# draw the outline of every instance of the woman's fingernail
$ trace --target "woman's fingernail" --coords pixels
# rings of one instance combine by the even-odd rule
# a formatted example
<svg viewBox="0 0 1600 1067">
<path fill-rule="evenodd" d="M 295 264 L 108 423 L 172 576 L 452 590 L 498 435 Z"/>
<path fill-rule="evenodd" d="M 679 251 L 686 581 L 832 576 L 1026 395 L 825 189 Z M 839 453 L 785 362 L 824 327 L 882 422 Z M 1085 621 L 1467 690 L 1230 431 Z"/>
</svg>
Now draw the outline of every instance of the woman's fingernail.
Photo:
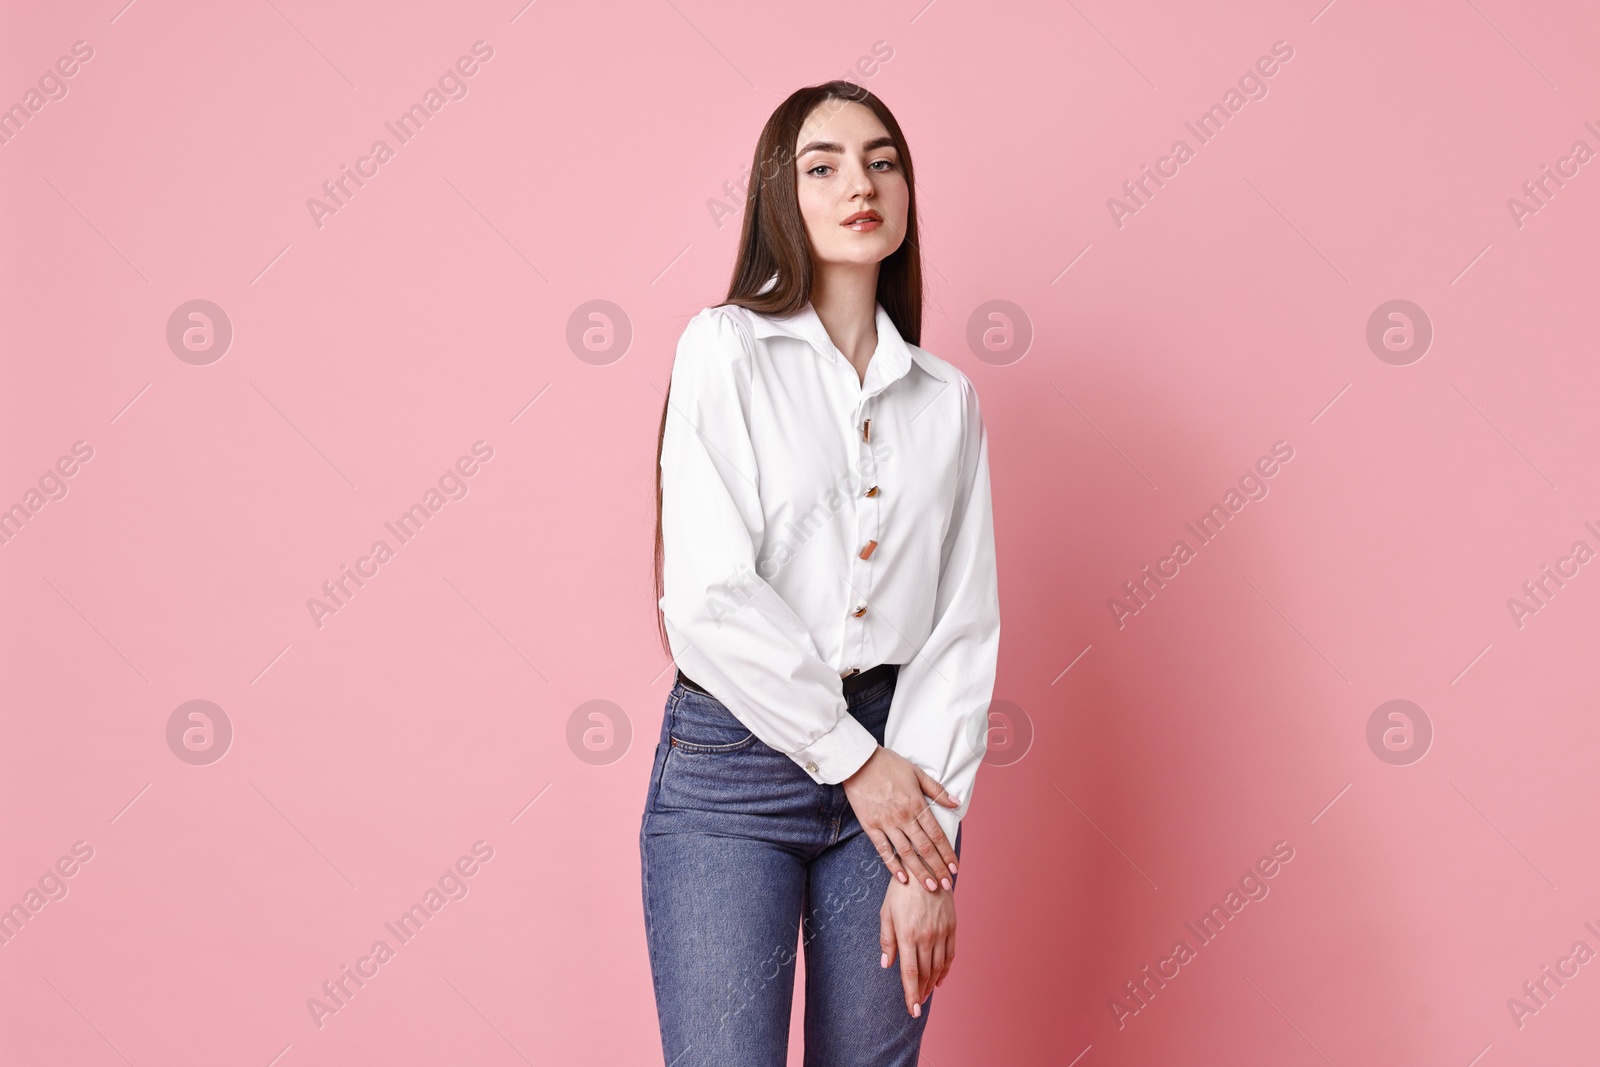
<svg viewBox="0 0 1600 1067">
<path fill-rule="evenodd" d="M 919 1002 L 918 1004 L 913 1005 L 912 1012 L 913 1017 L 920 1017 L 920 1008 L 921 1006 Z"/>
<path fill-rule="evenodd" d="M 941 885 L 947 890 L 952 890 L 952 885 L 951 880 L 947 878 L 941 880 Z"/>
<path fill-rule="evenodd" d="M 896 871 L 896 876 L 902 884 L 908 884 L 908 878 L 904 871 Z"/>
<path fill-rule="evenodd" d="M 887 953 L 881 953 L 880 968 L 887 968 L 889 965 L 889 957 Z"/>
<path fill-rule="evenodd" d="M 937 891 L 938 886 L 931 877 L 924 879 L 925 884 L 930 891 Z"/>
<path fill-rule="evenodd" d="M 953 862 L 947 864 L 948 867 L 952 874 L 953 875 L 958 874 L 957 865 Z"/>
</svg>

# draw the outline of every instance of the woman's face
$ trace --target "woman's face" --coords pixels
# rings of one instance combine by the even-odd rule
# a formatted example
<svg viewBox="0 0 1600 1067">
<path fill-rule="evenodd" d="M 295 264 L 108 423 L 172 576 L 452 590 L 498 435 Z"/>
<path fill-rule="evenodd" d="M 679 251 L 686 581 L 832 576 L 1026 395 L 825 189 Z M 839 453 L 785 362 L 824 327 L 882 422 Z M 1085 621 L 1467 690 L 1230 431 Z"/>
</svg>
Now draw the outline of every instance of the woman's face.
<svg viewBox="0 0 1600 1067">
<path fill-rule="evenodd" d="M 796 145 L 797 192 L 800 211 L 808 233 L 814 262 L 863 265 L 879 262 L 897 250 L 905 237 L 909 197 L 899 153 L 886 129 L 870 109 L 859 103 L 832 99 L 815 106 L 803 124 Z M 864 213 L 876 219 L 860 220 Z"/>
</svg>

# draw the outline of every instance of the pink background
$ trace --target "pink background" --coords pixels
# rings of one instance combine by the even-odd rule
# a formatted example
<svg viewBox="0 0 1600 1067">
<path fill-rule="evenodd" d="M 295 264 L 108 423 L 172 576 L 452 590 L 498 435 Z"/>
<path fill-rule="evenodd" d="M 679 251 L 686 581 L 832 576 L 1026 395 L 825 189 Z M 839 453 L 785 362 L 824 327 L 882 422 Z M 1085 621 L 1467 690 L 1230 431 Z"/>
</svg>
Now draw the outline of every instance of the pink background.
<svg viewBox="0 0 1600 1067">
<path fill-rule="evenodd" d="M 726 3 L 352 5 L 114 1 L 5 7 L 0 103 L 16 102 L 79 39 L 95 54 L 1 151 L 4 350 L 0 507 L 20 502 L 77 440 L 94 454 L 0 551 L 4 646 L 0 904 L 18 903 L 79 840 L 94 854 L 0 951 L 0 1060 L 7 1064 L 660 1064 L 640 899 L 637 833 L 669 672 L 656 642 L 649 569 L 654 438 L 673 347 L 688 317 L 721 298 L 736 246 L 739 190 L 762 122 L 788 91 L 854 70 L 900 117 L 918 166 L 928 294 L 923 343 L 976 381 L 990 434 L 1004 635 L 997 692 L 1028 747 L 998 738 L 965 826 L 958 962 L 929 1019 L 926 1064 L 1559 1064 L 1594 1059 L 1600 964 L 1591 961 L 1518 1027 L 1506 1002 L 1600 927 L 1596 697 L 1600 567 L 1589 563 L 1519 628 L 1506 602 L 1600 525 L 1593 314 L 1600 163 L 1590 162 L 1519 228 L 1506 202 L 1600 123 L 1600 14 L 1578 2 L 1019 4 L 750 5 Z M 305 204 L 479 39 L 495 50 L 454 99 L 320 229 Z M 320 1029 L 305 1005 L 478 840 L 494 851 L 453 900 Z M 305 605 L 481 439 L 494 457 L 320 629 Z M 1110 1004 L 1200 916 L 1281 840 L 1294 850 L 1268 888 L 1120 1027 Z M 168 317 L 194 298 L 219 304 L 234 328 L 223 358 L 196 366 L 167 345 Z M 1421 306 L 1435 338 L 1408 366 L 1380 360 L 1365 340 L 1369 316 L 1395 298 Z M 1280 440 L 1295 452 L 1216 540 L 1202 547 L 1184 530 Z M 1387 763 L 1366 737 L 1375 708 L 1399 698 L 1420 706 L 1434 734 L 1422 760 Z M 1209 145 L 1185 129 L 1279 40 L 1294 52 Z M 175 708 L 211 700 L 234 731 L 222 759 L 192 765 L 167 740 Z M 1122 629 L 1106 603 L 1182 537 L 1197 553 Z M 632 340 L 585 362 L 567 342 L 572 314 L 594 299 L 617 304 Z M 1196 155 L 1120 228 L 1106 204 L 1182 136 Z M 1018 306 L 1033 343 L 983 360 L 965 338 L 992 299 Z M 593 699 L 618 705 L 608 748 L 571 741 L 575 711 Z"/>
</svg>

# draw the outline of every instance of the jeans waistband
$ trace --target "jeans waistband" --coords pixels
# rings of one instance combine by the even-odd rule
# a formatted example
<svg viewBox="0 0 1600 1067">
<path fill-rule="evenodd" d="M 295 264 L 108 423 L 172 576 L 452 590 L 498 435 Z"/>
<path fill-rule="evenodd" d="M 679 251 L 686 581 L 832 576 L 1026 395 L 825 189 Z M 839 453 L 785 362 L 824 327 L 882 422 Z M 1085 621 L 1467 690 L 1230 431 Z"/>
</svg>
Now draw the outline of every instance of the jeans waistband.
<svg viewBox="0 0 1600 1067">
<path fill-rule="evenodd" d="M 865 671 L 860 671 L 842 679 L 842 693 L 847 699 L 858 692 L 888 680 L 896 676 L 899 664 L 881 664 Z M 695 682 L 679 669 L 676 680 L 692 691 L 715 698 L 715 696 Z"/>
</svg>

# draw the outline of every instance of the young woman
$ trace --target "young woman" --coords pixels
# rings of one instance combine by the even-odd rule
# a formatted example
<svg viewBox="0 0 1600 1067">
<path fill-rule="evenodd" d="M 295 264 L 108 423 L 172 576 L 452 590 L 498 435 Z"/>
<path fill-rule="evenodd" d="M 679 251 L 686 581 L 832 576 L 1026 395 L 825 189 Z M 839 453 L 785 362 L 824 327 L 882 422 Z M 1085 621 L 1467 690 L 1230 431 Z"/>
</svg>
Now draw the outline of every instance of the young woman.
<svg viewBox="0 0 1600 1067">
<path fill-rule="evenodd" d="M 913 168 L 900 125 L 875 95 L 845 81 L 797 90 L 769 118 L 756 149 L 737 263 L 725 302 L 697 313 L 678 342 L 658 445 L 656 579 L 663 638 L 680 669 L 666 704 L 640 831 L 644 912 L 665 1060 L 670 1067 L 780 1067 L 786 1062 L 797 936 L 804 945 L 806 1063 L 915 1067 L 931 994 L 954 962 L 956 875 L 964 816 L 984 749 L 1000 632 L 986 440 L 974 387 L 958 369 L 919 347 L 922 295 Z"/>
</svg>

